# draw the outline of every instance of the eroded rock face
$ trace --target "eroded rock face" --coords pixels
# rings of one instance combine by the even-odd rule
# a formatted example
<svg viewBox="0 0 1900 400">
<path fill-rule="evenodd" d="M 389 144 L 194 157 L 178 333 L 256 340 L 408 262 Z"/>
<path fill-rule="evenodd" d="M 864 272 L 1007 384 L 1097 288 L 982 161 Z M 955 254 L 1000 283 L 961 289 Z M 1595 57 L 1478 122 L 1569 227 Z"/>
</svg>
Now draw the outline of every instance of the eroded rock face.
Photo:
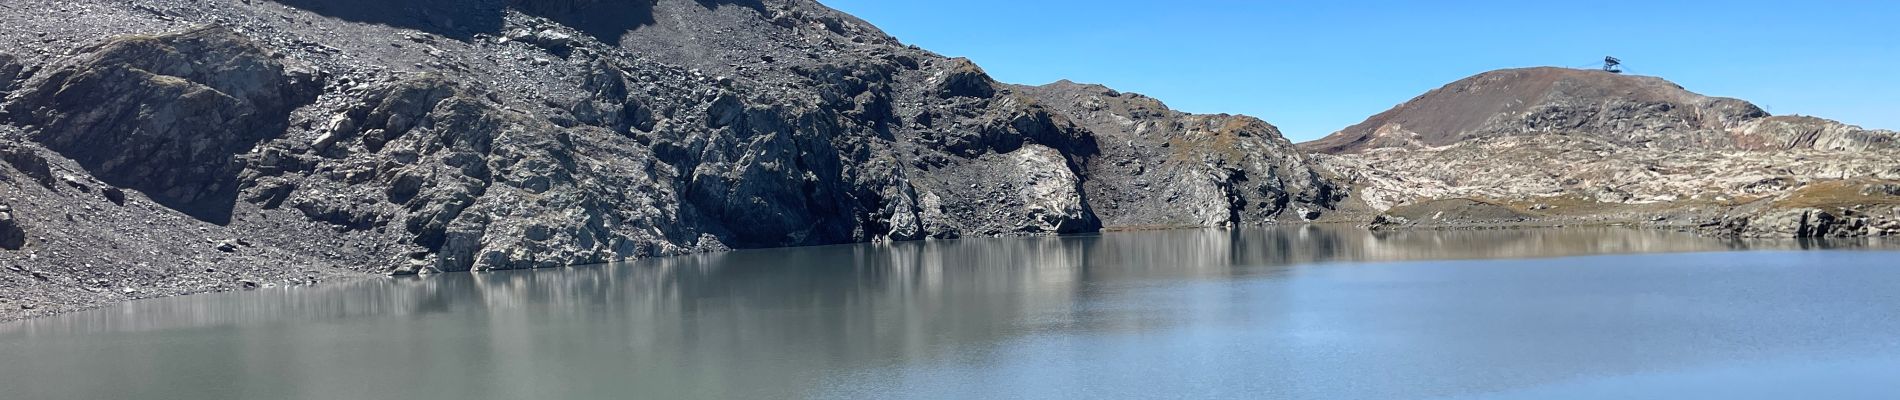
<svg viewBox="0 0 1900 400">
<path fill-rule="evenodd" d="M 392 259 L 394 265 L 449 271 L 530 268 L 603 262 L 664 252 L 644 247 L 669 241 L 620 230 L 631 208 L 615 197 L 619 192 L 581 179 L 631 179 L 644 175 L 621 164 L 597 166 L 587 157 L 601 155 L 577 147 L 591 144 L 554 125 L 502 108 L 491 94 L 430 74 L 376 89 L 365 102 L 333 118 L 334 124 L 292 164 L 309 165 L 275 174 L 260 173 L 246 178 L 261 183 L 249 189 L 258 198 L 282 197 L 284 203 L 310 218 L 348 229 L 399 229 L 419 251 L 407 255 L 420 263 Z"/>
<path fill-rule="evenodd" d="M 1737 147 L 1748 150 L 1761 150 L 1766 151 L 1804 149 L 1831 151 L 1863 151 L 1900 148 L 1896 142 L 1900 140 L 1900 133 L 1881 130 L 1870 130 L 1825 119 L 1803 116 L 1776 116 L 1752 120 L 1732 130 Z"/>
<path fill-rule="evenodd" d="M 1091 231 L 1101 226 L 1088 207 L 1080 188 L 1080 180 L 1067 164 L 1067 160 L 1062 154 L 1051 148 L 1039 145 L 1029 145 L 1002 156 L 1013 160 L 1013 172 L 1007 176 L 1016 180 L 1013 185 L 1018 191 L 1026 217 L 1016 229 L 1020 232 L 1073 233 Z"/>
<path fill-rule="evenodd" d="M 235 177 L 242 167 L 233 162 L 233 156 L 283 132 L 288 112 L 307 97 L 268 51 L 226 28 L 206 27 L 171 35 L 121 38 L 85 50 L 85 54 L 55 67 L 26 82 L 6 109 L 16 122 L 38 127 L 31 138 L 80 163 L 110 184 L 141 190 L 163 204 L 208 221 L 227 221 L 236 191 Z"/>
<path fill-rule="evenodd" d="M 1118 92 L 1105 87 L 1065 81 L 1043 86 L 1017 88 L 1054 112 L 1072 120 L 1093 135 L 1096 148 L 1086 160 L 1084 186 L 1093 208 L 1107 226 L 1136 227 L 1228 226 L 1314 219 L 1339 208 L 1346 191 L 1336 189 L 1328 170 L 1315 167 L 1313 161 L 1281 136 L 1277 128 L 1253 117 L 1225 115 L 1194 115 L 1173 111 L 1157 100 L 1137 94 Z"/>
<path fill-rule="evenodd" d="M 1321 175 L 1267 123 L 1240 116 L 1188 116 L 1155 103 L 1151 114 L 1095 115 L 1031 88 L 997 83 L 973 63 L 903 45 L 868 24 L 810 1 L 496 1 L 478 2 L 462 13 L 437 2 L 287 2 L 285 7 L 218 8 L 191 4 L 154 4 L 158 16 L 211 15 L 242 26 L 113 39 L 37 73 L 6 107 L 11 122 L 29 129 L 59 169 L 83 169 L 113 185 L 82 182 L 101 203 L 134 210 L 149 199 L 215 222 L 238 212 L 226 229 L 268 238 L 255 247 L 207 237 L 213 257 L 260 254 L 279 247 L 381 273 L 539 268 L 728 249 L 898 240 L 1091 232 L 1103 228 L 1099 195 L 1113 198 L 1120 223 L 1185 227 L 1300 220 L 1337 202 Z M 32 149 L 3 155 L 21 171 L 37 171 Z M 366 13 L 410 6 L 441 21 Z M 1150 178 L 1156 193 L 1123 195 Z M 1117 118 L 1141 119 L 1149 128 L 1122 126 Z M 44 184 L 71 193 L 59 179 L 55 173 Z M 465 25 L 463 16 L 483 17 L 483 25 Z M 511 6 L 490 22 L 490 7 Z M 256 44 L 285 45 L 275 55 Z M 319 24 L 279 23 L 327 18 Z"/>
</svg>

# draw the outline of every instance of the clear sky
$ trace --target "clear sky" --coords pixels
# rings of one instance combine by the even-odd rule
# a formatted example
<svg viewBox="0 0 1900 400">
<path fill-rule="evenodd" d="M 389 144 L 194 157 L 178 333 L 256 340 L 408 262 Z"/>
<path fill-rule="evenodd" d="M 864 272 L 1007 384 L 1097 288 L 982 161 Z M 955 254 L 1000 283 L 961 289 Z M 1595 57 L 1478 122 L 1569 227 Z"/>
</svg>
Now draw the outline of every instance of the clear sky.
<svg viewBox="0 0 1900 400">
<path fill-rule="evenodd" d="M 1900 1 L 1324 1 L 1154 0 L 820 0 L 826 4 L 863 18 L 902 40 L 943 54 L 972 58 L 1000 81 L 1038 85 L 1066 78 L 1154 96 L 1185 112 L 1250 114 L 1276 124 L 1295 142 L 1316 139 L 1453 80 L 1494 69 L 1529 66 L 1597 67 L 1605 54 L 1623 58 L 1630 73 L 1663 77 L 1701 94 L 1745 98 L 1777 114 L 1815 115 L 1873 128 L 1900 129 L 1900 22 Z"/>
</svg>

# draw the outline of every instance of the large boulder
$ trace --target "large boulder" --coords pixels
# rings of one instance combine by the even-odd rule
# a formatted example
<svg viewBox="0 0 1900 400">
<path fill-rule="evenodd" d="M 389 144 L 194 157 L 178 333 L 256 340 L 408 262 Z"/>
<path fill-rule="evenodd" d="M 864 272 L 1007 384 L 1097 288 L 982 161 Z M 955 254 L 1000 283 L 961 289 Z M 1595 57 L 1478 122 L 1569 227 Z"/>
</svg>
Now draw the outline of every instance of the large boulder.
<svg viewBox="0 0 1900 400">
<path fill-rule="evenodd" d="M 30 79 L 5 109 L 14 121 L 39 128 L 30 135 L 35 140 L 77 162 L 108 183 L 143 191 L 155 201 L 210 222 L 226 222 L 236 196 L 235 177 L 241 169 L 233 156 L 247 151 L 259 142 L 282 135 L 290 111 L 311 96 L 307 86 L 300 86 L 270 52 L 235 32 L 222 27 L 208 26 L 168 35 L 122 37 L 85 49 L 82 54 Z"/>
<path fill-rule="evenodd" d="M 26 71 L 24 65 L 19 62 L 16 57 L 4 53 L 0 53 L 0 96 L 13 89 L 19 79 L 23 78 Z"/>
<path fill-rule="evenodd" d="M 1082 193 L 1080 179 L 1070 168 L 1063 154 L 1050 147 L 1038 145 L 1029 145 L 1005 156 L 1010 158 L 1016 173 L 1004 179 L 1013 179 L 1023 205 L 1022 211 L 1027 218 L 1020 221 L 1016 231 L 1030 233 L 1074 233 L 1091 231 L 1100 228 L 1100 223 L 1089 209 Z"/>
<path fill-rule="evenodd" d="M 13 215 L 13 211 L 11 207 L 5 204 L 0 204 L 0 249 L 9 250 L 19 250 L 24 247 L 27 236 L 24 228 L 21 222 Z"/>
<path fill-rule="evenodd" d="M 948 66 L 931 78 L 930 82 L 938 96 L 946 98 L 959 97 L 988 98 L 995 95 L 997 84 L 984 70 L 966 58 L 955 58 L 948 61 Z"/>
</svg>

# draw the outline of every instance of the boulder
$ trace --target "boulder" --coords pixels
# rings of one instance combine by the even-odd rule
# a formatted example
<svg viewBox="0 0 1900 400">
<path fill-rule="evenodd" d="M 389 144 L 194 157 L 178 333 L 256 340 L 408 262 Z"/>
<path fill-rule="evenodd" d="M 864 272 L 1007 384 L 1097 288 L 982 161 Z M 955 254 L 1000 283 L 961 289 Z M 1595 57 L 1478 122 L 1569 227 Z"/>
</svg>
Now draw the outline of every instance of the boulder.
<svg viewBox="0 0 1900 400">
<path fill-rule="evenodd" d="M 58 178 L 52 173 L 50 162 L 46 158 L 33 149 L 26 147 L 0 144 L 0 159 L 16 170 L 27 176 L 46 188 L 54 188 Z"/>
<path fill-rule="evenodd" d="M 26 71 L 23 65 L 14 56 L 0 52 L 0 96 L 13 89 L 19 79 L 23 78 Z"/>
<path fill-rule="evenodd" d="M 25 246 L 27 236 L 23 224 L 13 214 L 13 210 L 8 206 L 4 205 L 0 205 L 0 249 L 9 250 L 19 250 Z"/>
</svg>

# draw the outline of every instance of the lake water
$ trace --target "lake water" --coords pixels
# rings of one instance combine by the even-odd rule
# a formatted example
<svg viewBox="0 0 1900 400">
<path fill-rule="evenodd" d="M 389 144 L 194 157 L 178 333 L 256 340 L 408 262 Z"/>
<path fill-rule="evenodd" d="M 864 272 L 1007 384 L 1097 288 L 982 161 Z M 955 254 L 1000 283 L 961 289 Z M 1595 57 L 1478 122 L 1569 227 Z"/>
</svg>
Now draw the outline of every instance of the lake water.
<svg viewBox="0 0 1900 400">
<path fill-rule="evenodd" d="M 1649 231 L 1602 229 L 1374 233 L 1344 227 L 1115 233 L 1097 236 L 882 244 L 748 251 L 546 271 L 439 275 L 141 301 L 99 310 L 0 325 L 0 397 L 24 399 L 206 399 L 905 398 L 1670 399 L 1693 398 L 1893 398 L 1900 395 L 1900 255 L 1872 242 L 1744 242 Z"/>
</svg>

